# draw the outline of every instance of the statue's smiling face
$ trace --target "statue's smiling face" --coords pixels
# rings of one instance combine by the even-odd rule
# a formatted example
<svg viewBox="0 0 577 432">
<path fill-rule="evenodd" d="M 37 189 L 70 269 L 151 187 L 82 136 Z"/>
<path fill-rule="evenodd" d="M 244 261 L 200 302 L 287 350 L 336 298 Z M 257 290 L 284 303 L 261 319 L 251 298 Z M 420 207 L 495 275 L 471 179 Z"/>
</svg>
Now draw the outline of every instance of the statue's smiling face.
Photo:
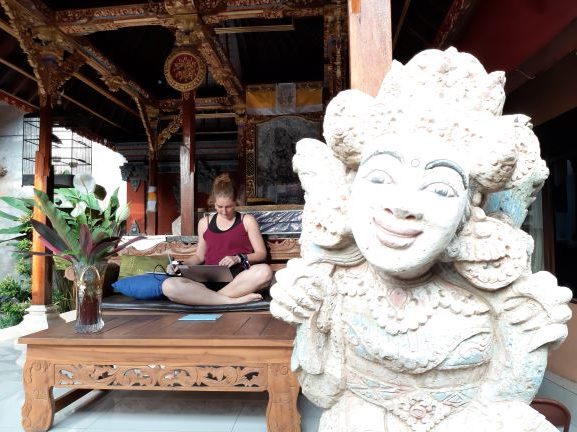
<svg viewBox="0 0 577 432">
<path fill-rule="evenodd" d="M 352 187 L 351 198 L 351 226 L 358 247 L 369 262 L 387 273 L 407 278 L 419 276 L 430 268 L 453 237 L 464 214 L 468 199 L 468 174 L 462 165 L 451 159 L 451 150 L 444 151 L 430 142 L 422 145 L 405 141 L 400 145 L 392 146 L 389 140 L 385 150 L 374 145 L 365 153 Z"/>
</svg>

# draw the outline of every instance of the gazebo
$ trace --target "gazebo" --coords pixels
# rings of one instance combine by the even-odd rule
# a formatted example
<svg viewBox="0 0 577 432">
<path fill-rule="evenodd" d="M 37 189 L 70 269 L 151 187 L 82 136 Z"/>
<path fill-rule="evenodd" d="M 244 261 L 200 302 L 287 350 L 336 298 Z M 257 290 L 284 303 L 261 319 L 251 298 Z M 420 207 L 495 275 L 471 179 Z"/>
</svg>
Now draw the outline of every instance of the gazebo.
<svg viewBox="0 0 577 432">
<path fill-rule="evenodd" d="M 301 205 L 299 184 L 289 169 L 295 141 L 304 137 L 322 137 L 323 107 L 339 91 L 353 87 L 374 94 L 392 59 L 405 62 L 422 49 L 452 46 L 475 55 L 490 70 L 505 70 L 507 77 L 507 111 L 529 114 L 540 134 L 546 159 L 575 161 L 575 149 L 562 145 L 563 137 L 574 135 L 577 113 L 576 79 L 577 7 L 574 1 L 427 0 L 416 2 L 408 0 L 209 0 L 168 0 L 160 1 L 116 0 L 75 2 L 66 0 L 0 0 L 0 99 L 38 117 L 39 135 L 34 174 L 34 187 L 46 191 L 51 181 L 53 126 L 63 126 L 121 152 L 128 161 L 121 171 L 128 182 L 128 199 L 134 204 L 130 221 L 148 234 L 169 234 L 173 220 L 180 215 L 180 233 L 193 235 L 195 213 L 205 207 L 206 187 L 216 172 L 231 171 L 243 187 L 245 204 Z M 546 270 L 562 272 L 561 262 L 555 259 L 554 208 L 553 191 L 544 189 L 544 249 Z M 44 258 L 34 257 L 32 304 L 40 308 L 52 303 Z M 42 248 L 36 238 L 34 249 Z"/>
</svg>

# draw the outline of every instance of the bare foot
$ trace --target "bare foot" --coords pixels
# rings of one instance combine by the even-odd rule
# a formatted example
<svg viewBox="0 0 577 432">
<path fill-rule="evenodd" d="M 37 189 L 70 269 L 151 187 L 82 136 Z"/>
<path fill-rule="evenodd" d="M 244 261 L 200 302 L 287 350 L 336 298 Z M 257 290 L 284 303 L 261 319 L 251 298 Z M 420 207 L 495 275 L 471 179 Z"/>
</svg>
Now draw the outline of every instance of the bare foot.
<svg viewBox="0 0 577 432">
<path fill-rule="evenodd" d="M 245 303 L 255 301 L 262 300 L 262 295 L 257 293 L 251 293 L 249 294 L 235 298 L 231 298 L 231 303 Z"/>
</svg>

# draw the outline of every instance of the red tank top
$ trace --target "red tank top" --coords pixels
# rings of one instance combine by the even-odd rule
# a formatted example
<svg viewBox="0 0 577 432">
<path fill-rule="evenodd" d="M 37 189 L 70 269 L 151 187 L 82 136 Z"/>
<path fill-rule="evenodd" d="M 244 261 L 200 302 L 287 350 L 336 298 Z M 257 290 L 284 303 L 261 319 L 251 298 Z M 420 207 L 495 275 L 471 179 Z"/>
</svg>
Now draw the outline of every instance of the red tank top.
<svg viewBox="0 0 577 432">
<path fill-rule="evenodd" d="M 242 222 L 242 216 L 237 211 L 234 224 L 228 230 L 222 231 L 216 226 L 216 215 L 211 219 L 206 230 L 203 235 L 206 245 L 205 259 L 204 263 L 208 265 L 217 265 L 222 258 L 226 256 L 231 256 L 240 253 L 248 254 L 254 252 L 249 239 L 248 234 Z"/>
</svg>

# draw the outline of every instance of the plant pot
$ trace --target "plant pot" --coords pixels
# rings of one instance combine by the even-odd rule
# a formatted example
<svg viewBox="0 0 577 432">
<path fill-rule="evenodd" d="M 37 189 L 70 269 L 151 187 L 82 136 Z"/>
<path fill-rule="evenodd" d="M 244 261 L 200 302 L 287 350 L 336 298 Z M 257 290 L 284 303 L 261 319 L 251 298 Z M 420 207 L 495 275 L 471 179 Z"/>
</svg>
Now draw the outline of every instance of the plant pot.
<svg viewBox="0 0 577 432">
<path fill-rule="evenodd" d="M 75 264 L 74 268 L 75 274 L 76 304 L 76 308 L 77 314 L 74 329 L 77 333 L 95 333 L 100 331 L 104 326 L 101 308 L 103 283 L 107 262 L 101 262 L 91 265 Z"/>
</svg>

